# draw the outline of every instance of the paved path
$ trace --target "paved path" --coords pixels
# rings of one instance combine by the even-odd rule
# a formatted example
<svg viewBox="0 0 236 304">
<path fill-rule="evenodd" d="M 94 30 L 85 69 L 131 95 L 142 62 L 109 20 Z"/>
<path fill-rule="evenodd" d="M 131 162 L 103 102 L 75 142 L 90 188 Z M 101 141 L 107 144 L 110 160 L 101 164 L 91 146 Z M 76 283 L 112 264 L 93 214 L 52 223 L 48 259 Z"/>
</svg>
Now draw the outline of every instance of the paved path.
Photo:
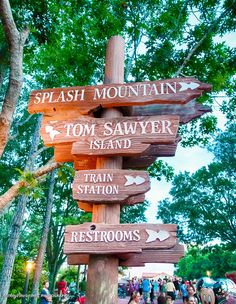
<svg viewBox="0 0 236 304">
<path fill-rule="evenodd" d="M 118 300 L 118 304 L 127 304 L 129 300 L 129 297 L 126 297 L 126 299 L 120 299 Z M 183 303 L 182 299 L 176 299 L 174 302 L 174 304 L 183 304 Z"/>
</svg>

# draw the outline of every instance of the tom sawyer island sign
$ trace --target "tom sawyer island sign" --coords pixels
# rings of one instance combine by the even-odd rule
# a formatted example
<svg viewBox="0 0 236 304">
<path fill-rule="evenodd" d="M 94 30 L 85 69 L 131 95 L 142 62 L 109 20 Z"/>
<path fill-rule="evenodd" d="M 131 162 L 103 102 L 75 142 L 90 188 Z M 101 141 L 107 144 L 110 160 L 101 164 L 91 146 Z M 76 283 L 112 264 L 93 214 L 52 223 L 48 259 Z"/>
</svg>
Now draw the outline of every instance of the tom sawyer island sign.
<svg viewBox="0 0 236 304">
<path fill-rule="evenodd" d="M 65 254 L 79 253 L 102 254 L 127 253 L 128 252 L 141 252 L 145 249 L 163 249 L 172 248 L 176 243 L 176 232 L 177 226 L 172 224 L 124 224 L 116 225 L 92 223 L 86 223 L 81 225 L 76 225 L 66 226 L 65 234 L 64 251 Z"/>
<path fill-rule="evenodd" d="M 95 203 L 114 202 L 122 202 L 126 200 L 132 196 L 136 196 L 140 194 L 146 193 L 150 188 L 149 176 L 147 172 L 143 171 L 120 170 L 118 169 L 99 169 L 95 170 L 81 170 L 75 173 L 74 181 L 72 186 L 73 192 L 73 198 L 80 201 L 85 202 Z"/>
<path fill-rule="evenodd" d="M 121 84 L 115 84 L 91 86 L 47 89 L 35 91 L 32 91 L 30 95 L 30 101 L 28 109 L 30 113 L 38 113 L 38 112 L 50 114 L 52 115 L 61 110 L 75 110 L 82 114 L 87 114 L 100 108 L 107 108 L 127 106 L 144 105 L 156 103 L 165 104 L 183 104 L 197 97 L 201 96 L 204 91 L 209 91 L 211 87 L 210 85 L 203 83 L 194 78 L 189 77 L 187 78 L 179 78 L 156 81 L 148 82 Z"/>
<path fill-rule="evenodd" d="M 179 123 L 179 116 L 159 116 L 141 117 L 134 117 L 114 118 L 108 119 L 98 118 L 82 117 L 78 120 L 64 121 L 48 121 L 44 123 L 41 129 L 41 136 L 43 137 L 45 145 L 68 144 L 74 143 L 72 147 L 72 154 L 79 155 L 125 155 L 129 154 L 134 155 L 142 153 L 149 148 L 150 144 L 159 143 L 174 143 L 176 139 Z"/>
</svg>

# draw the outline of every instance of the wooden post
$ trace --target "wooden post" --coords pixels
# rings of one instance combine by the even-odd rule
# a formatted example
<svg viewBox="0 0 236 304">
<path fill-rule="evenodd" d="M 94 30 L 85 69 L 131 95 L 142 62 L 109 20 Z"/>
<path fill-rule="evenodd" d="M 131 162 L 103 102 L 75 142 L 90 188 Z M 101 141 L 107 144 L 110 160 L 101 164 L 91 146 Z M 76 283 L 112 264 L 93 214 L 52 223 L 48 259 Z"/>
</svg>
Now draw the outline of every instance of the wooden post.
<svg viewBox="0 0 236 304">
<path fill-rule="evenodd" d="M 88 267 L 87 289 L 86 294 L 86 304 L 96 304 L 100 303 L 105 304 L 118 304 L 118 258 L 113 256 L 105 255 L 90 255 Z M 123 38 L 119 36 L 114 36 L 109 41 L 106 53 L 105 78 L 104 84 L 117 83 L 124 83 L 124 51 L 125 43 Z M 100 204 L 98 205 L 93 205 L 93 216 L 92 221 L 95 223 L 120 224 L 120 204 Z M 117 157 L 98 157 L 96 167 L 98 169 L 122 169 L 122 157 Z M 118 109 L 105 109 L 101 116 L 107 118 L 121 117 L 123 113 Z"/>
</svg>

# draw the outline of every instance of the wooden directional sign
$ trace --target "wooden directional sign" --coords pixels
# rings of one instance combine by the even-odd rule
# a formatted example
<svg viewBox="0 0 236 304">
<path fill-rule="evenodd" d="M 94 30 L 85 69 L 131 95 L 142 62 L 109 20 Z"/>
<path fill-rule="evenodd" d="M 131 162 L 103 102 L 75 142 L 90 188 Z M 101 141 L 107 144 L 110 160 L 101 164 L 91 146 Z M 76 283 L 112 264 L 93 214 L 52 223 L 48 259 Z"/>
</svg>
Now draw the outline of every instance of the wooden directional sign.
<svg viewBox="0 0 236 304">
<path fill-rule="evenodd" d="M 180 258 L 184 256 L 184 246 L 179 244 L 176 244 L 175 246 L 170 249 L 150 250 L 144 250 L 139 254 L 135 253 L 131 255 L 127 254 L 127 255 L 120 256 L 120 261 L 119 265 L 122 266 L 129 267 L 144 266 L 146 262 L 147 263 L 176 263 L 178 262 Z"/>
<path fill-rule="evenodd" d="M 130 116 L 137 116 L 141 115 L 143 116 L 166 115 L 178 115 L 180 118 L 180 123 L 186 124 L 187 123 L 193 119 L 194 119 L 203 115 L 204 113 L 211 112 L 211 108 L 208 106 L 198 103 L 194 100 L 192 100 L 186 104 L 182 105 L 183 104 L 155 104 L 147 106 L 135 106 L 128 108 L 124 108 L 124 111 L 125 115 Z"/>
<path fill-rule="evenodd" d="M 75 155 L 110 155 L 121 155 L 121 156 L 141 154 L 150 147 L 150 144 L 158 144 L 156 143 L 167 144 L 174 143 L 176 139 L 178 128 L 179 120 L 177 116 L 161 116 L 141 117 L 122 118 L 102 121 L 99 127 L 99 136 L 91 136 L 83 137 L 72 145 L 72 149 L 71 153 Z M 108 123 L 109 125 L 109 131 L 106 130 Z"/>
<path fill-rule="evenodd" d="M 155 161 L 157 157 L 167 157 L 174 156 L 176 152 L 178 141 L 181 139 L 177 136 L 175 144 L 168 144 L 160 145 L 162 144 L 152 145 L 139 156 L 128 157 L 124 157 L 123 162 L 123 169 L 136 169 L 145 168 Z M 64 144 L 60 145 L 55 145 L 54 153 L 54 157 L 57 162 L 74 162 L 74 168 L 77 170 L 87 170 L 96 168 L 96 164 L 97 156 L 79 156 L 71 154 L 72 146 L 71 144 Z"/>
<path fill-rule="evenodd" d="M 65 234 L 64 251 L 65 254 L 83 253 L 100 254 L 129 253 L 127 252 L 140 252 L 145 249 L 163 249 L 172 248 L 176 243 L 176 232 L 177 226 L 170 224 L 167 225 L 163 224 L 124 224 L 116 225 L 92 223 L 86 223 L 81 225 L 76 225 L 66 226 Z"/>
<path fill-rule="evenodd" d="M 41 130 L 41 135 L 43 138 L 45 145 L 50 145 L 70 143 L 74 143 L 72 147 L 72 154 L 79 155 L 135 155 L 143 152 L 153 143 L 175 143 L 179 122 L 179 116 L 161 116 L 141 117 L 132 117 L 105 119 L 99 118 L 81 117 L 80 119 L 72 121 L 54 121 L 43 123 Z"/>
<path fill-rule="evenodd" d="M 30 101 L 28 109 L 31 114 L 36 113 L 45 113 L 49 115 L 68 110 L 73 111 L 73 110 L 82 114 L 87 114 L 101 108 L 123 107 L 138 105 L 144 105 L 160 103 L 161 104 L 183 104 L 199 96 L 205 91 L 209 91 L 211 86 L 191 77 L 187 77 L 185 78 L 178 78 L 147 82 L 120 84 L 115 84 L 91 86 L 86 86 L 63 88 L 54 88 L 35 91 L 32 91 L 30 95 Z"/>
<path fill-rule="evenodd" d="M 184 245 L 176 244 L 173 248 L 169 249 L 144 250 L 140 253 L 125 254 L 119 254 L 119 266 L 132 267 L 145 266 L 145 263 L 177 263 L 180 258 L 184 256 Z M 72 254 L 67 256 L 67 263 L 70 265 L 84 265 L 88 264 L 89 258 L 89 254 Z"/>
<path fill-rule="evenodd" d="M 130 197 L 140 194 L 146 193 L 150 188 L 150 184 L 148 172 L 142 171 L 121 170 L 117 169 L 98 169 L 96 170 L 83 170 L 77 171 L 75 175 L 74 180 L 72 187 L 73 191 L 73 198 L 82 202 L 96 203 L 113 202 L 113 203 L 122 202 L 126 200 Z"/>
</svg>

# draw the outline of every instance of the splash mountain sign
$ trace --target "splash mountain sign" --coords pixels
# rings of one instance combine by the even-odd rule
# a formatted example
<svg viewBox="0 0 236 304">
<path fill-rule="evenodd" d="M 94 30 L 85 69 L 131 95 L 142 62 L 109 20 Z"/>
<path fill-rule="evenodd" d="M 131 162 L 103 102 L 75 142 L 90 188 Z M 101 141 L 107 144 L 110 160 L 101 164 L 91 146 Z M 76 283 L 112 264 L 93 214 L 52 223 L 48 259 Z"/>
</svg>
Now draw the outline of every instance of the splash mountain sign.
<svg viewBox="0 0 236 304">
<path fill-rule="evenodd" d="M 184 104 L 195 98 L 200 96 L 205 91 L 210 89 L 209 85 L 205 84 L 194 78 L 177 78 L 173 79 L 170 79 L 158 81 L 135 83 L 125 84 L 117 84 L 90 86 L 79 87 L 59 88 L 34 91 L 30 95 L 29 113 L 41 112 L 46 113 L 69 109 L 72 110 L 77 110 L 82 114 L 87 114 L 95 111 L 101 107 L 104 108 L 135 106 L 135 105 L 162 104 Z"/>
</svg>

